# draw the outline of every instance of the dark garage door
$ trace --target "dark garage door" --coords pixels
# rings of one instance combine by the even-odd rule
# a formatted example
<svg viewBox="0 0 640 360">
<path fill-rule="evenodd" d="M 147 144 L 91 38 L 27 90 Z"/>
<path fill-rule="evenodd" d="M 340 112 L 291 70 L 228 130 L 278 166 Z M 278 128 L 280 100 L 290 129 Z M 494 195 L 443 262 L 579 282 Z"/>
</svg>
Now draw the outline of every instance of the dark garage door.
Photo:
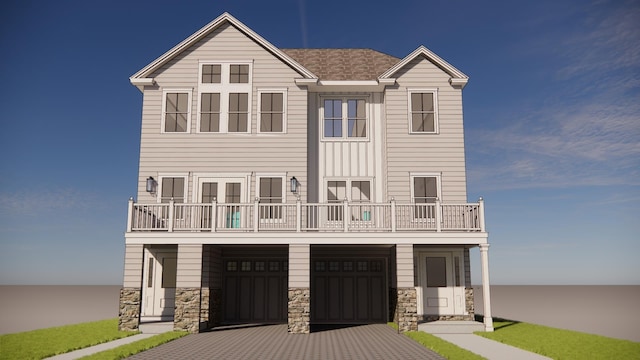
<svg viewBox="0 0 640 360">
<path fill-rule="evenodd" d="M 238 258 L 240 259 L 225 259 L 224 264 L 223 291 L 223 311 L 222 318 L 224 323 L 232 324 L 243 323 L 282 323 L 287 321 L 287 279 L 288 261 L 280 258 L 263 259 Z"/>
<path fill-rule="evenodd" d="M 348 258 L 350 259 L 316 259 L 312 263 L 311 320 L 313 324 L 346 324 L 385 323 L 387 318 L 386 310 L 387 306 L 386 264 L 385 259 Z"/>
</svg>

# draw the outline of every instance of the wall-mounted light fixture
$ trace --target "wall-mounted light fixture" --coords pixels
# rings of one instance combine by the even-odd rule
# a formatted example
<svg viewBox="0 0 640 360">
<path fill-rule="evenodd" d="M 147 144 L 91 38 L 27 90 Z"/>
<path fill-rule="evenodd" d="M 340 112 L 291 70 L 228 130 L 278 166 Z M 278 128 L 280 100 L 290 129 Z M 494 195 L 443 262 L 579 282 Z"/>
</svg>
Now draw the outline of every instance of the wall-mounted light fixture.
<svg viewBox="0 0 640 360">
<path fill-rule="evenodd" d="M 157 188 L 157 181 L 151 176 L 147 178 L 146 183 L 146 192 L 151 193 L 149 194 L 155 195 Z"/>
<path fill-rule="evenodd" d="M 290 188 L 292 193 L 296 194 L 298 193 L 298 189 L 299 183 L 295 176 L 290 179 Z"/>
</svg>

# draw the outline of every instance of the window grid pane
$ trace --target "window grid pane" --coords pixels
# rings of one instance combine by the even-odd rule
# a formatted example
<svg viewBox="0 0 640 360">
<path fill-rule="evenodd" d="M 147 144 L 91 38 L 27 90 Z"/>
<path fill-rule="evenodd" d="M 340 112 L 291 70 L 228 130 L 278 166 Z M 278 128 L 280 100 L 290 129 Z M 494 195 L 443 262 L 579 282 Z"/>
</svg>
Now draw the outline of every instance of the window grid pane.
<svg viewBox="0 0 640 360">
<path fill-rule="evenodd" d="M 249 75 L 249 65 L 232 65 L 234 64 L 230 65 L 230 83 L 248 83 Z"/>
<path fill-rule="evenodd" d="M 165 125 L 164 132 L 187 132 L 188 103 L 188 93 L 166 93 L 165 118 Z"/>
<path fill-rule="evenodd" d="M 338 99 L 326 99 L 324 102 L 324 137 L 342 137 L 342 101 Z"/>
<path fill-rule="evenodd" d="M 411 122 L 412 132 L 435 132 L 435 120 L 434 97 L 434 93 L 411 93 Z"/>
<path fill-rule="evenodd" d="M 361 99 L 347 99 L 348 115 L 348 137 L 366 137 L 366 128 L 365 101 Z"/>
<path fill-rule="evenodd" d="M 229 117 L 228 132 L 247 132 L 248 108 L 248 93 L 229 93 Z"/>
<path fill-rule="evenodd" d="M 221 83 L 221 64 L 213 64 L 211 65 L 203 65 L 202 72 L 202 83 Z"/>
<path fill-rule="evenodd" d="M 200 131 L 203 132 L 219 132 L 220 106 L 220 93 L 201 93 L 201 108 Z"/>
<path fill-rule="evenodd" d="M 283 116 L 284 112 L 283 97 L 283 93 L 261 93 L 261 117 L 260 132 L 283 132 Z"/>
</svg>

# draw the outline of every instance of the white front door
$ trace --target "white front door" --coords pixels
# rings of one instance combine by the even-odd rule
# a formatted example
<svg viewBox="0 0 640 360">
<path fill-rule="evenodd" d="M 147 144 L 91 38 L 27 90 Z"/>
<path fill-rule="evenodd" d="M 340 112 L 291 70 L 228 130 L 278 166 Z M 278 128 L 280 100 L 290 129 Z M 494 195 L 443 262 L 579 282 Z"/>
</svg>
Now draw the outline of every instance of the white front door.
<svg viewBox="0 0 640 360">
<path fill-rule="evenodd" d="M 422 300 L 422 306 L 423 314 L 428 315 L 463 315 L 465 311 L 463 267 L 461 262 L 462 256 L 462 252 L 455 251 L 451 252 L 430 252 L 422 253 L 419 257 L 420 285 L 423 289 Z"/>
<path fill-rule="evenodd" d="M 146 271 L 144 312 L 142 316 L 148 316 L 166 318 L 171 318 L 174 314 L 176 283 L 176 274 L 177 256 L 175 252 L 151 251 L 147 251 L 147 266 Z"/>
</svg>

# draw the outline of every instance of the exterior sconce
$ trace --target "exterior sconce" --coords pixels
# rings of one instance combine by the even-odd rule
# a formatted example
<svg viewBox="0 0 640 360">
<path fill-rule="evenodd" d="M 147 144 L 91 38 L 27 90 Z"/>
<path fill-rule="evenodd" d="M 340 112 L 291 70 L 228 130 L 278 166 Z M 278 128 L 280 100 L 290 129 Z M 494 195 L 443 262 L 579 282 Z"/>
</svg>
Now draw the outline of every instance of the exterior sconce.
<svg viewBox="0 0 640 360">
<path fill-rule="evenodd" d="M 298 187 L 299 183 L 295 176 L 290 179 L 290 188 L 292 193 L 297 194 L 298 190 Z"/>
<path fill-rule="evenodd" d="M 147 178 L 146 183 L 146 192 L 150 193 L 154 195 L 155 195 L 157 187 L 157 183 L 155 179 L 151 176 Z"/>
</svg>

